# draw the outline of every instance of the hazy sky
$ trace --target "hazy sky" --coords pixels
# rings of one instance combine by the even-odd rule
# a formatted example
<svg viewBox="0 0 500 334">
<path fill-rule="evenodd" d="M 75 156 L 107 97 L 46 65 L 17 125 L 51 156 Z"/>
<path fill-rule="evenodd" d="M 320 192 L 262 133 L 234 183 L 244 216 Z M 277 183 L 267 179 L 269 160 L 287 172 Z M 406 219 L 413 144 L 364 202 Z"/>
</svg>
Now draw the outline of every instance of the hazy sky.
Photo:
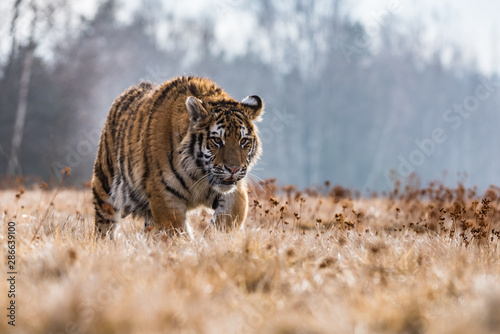
<svg viewBox="0 0 500 334">
<path fill-rule="evenodd" d="M 460 46 L 466 57 L 471 58 L 476 57 L 480 69 L 484 71 L 500 71 L 500 67 L 498 63 L 500 51 L 500 28 L 498 16 L 500 12 L 500 1 L 496 0 L 417 0 L 353 0 L 347 2 L 353 14 L 352 16 L 367 21 L 374 21 L 374 14 L 389 8 L 395 4 L 401 6 L 394 16 L 406 22 L 410 22 L 417 18 L 423 22 L 429 31 L 428 39 L 432 41 L 449 40 Z"/>
<path fill-rule="evenodd" d="M 426 39 L 431 44 L 449 40 L 460 47 L 468 60 L 476 58 L 480 69 L 488 72 L 492 70 L 500 72 L 500 66 L 498 60 L 500 53 L 500 26 L 497 22 L 500 11 L 500 1 L 496 0 L 385 0 L 344 0 L 344 5 L 350 16 L 361 20 L 367 23 L 374 23 L 377 16 L 385 10 L 398 7 L 393 16 L 404 26 L 410 26 L 419 22 L 424 25 L 427 32 Z M 216 34 L 226 40 L 230 40 L 233 47 L 243 50 L 245 43 L 243 36 L 251 31 L 253 22 L 249 14 L 245 16 L 245 12 L 242 0 L 187 0 L 175 3 L 180 13 L 190 16 L 203 15 L 207 12 L 215 12 L 218 17 L 219 24 L 216 29 Z M 97 0 L 88 1 L 70 1 L 71 6 L 86 16 L 91 16 L 95 11 Z M 8 41 L 8 19 L 0 23 L 0 51 L 4 56 Z M 125 19 L 134 7 L 142 5 L 143 1 L 136 0 L 122 1 L 123 7 L 121 14 Z M 9 13 L 13 0 L 1 2 L 0 13 Z"/>
<path fill-rule="evenodd" d="M 477 64 L 481 70 L 488 72 L 493 70 L 499 72 L 500 67 L 498 63 L 500 52 L 500 26 L 497 22 L 500 11 L 500 1 L 495 0 L 344 0 L 344 4 L 352 17 L 357 18 L 365 22 L 374 22 L 376 17 L 386 10 L 393 8 L 397 8 L 394 14 L 395 19 L 403 21 L 403 25 L 418 22 L 423 23 L 428 32 L 426 38 L 429 43 L 441 43 L 441 41 L 449 41 L 459 46 L 468 60 L 477 59 Z M 232 45 L 243 48 L 246 43 L 242 42 L 238 46 L 238 37 L 241 41 L 241 35 L 251 30 L 251 22 L 246 22 L 245 17 L 240 14 L 236 14 L 243 6 L 241 0 L 190 0 L 182 2 L 181 10 L 187 15 L 201 15 L 212 8 L 222 13 L 225 21 L 218 28 L 216 33 L 232 41 Z M 78 6 L 89 13 L 93 11 L 93 1 L 80 1 Z M 125 13 L 142 2 L 131 0 L 125 2 Z"/>
</svg>

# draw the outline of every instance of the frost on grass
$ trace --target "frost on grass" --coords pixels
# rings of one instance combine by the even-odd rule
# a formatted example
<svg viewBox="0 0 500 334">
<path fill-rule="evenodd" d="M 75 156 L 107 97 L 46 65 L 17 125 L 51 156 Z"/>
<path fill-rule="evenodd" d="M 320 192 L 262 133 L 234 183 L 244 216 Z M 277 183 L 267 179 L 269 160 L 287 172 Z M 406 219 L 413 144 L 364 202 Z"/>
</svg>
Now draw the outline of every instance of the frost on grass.
<svg viewBox="0 0 500 334">
<path fill-rule="evenodd" d="M 500 263 L 499 259 L 500 215 L 500 189 L 490 188 L 484 196 L 462 187 L 450 189 L 436 183 L 424 189 L 408 187 L 404 190 L 365 199 L 346 189 L 330 186 L 299 192 L 293 187 L 279 189 L 272 180 L 263 182 L 252 191 L 246 228 L 228 233 L 210 226 L 210 212 L 202 210 L 189 216 L 195 239 L 141 233 L 141 222 L 128 219 L 123 221 L 114 240 L 95 240 L 93 233 L 93 213 L 90 190 L 61 190 L 55 200 L 49 190 L 5 190 L 0 192 L 2 224 L 0 228 L 1 256 L 6 259 L 5 237 L 7 221 L 16 220 L 18 236 L 18 302 L 20 306 L 16 328 L 25 333 L 326 333 L 491 333 L 500 328 Z M 7 321 L 1 321 L 0 332 L 9 332 Z M 0 299 L 5 306 L 8 297 L 2 293 Z"/>
</svg>

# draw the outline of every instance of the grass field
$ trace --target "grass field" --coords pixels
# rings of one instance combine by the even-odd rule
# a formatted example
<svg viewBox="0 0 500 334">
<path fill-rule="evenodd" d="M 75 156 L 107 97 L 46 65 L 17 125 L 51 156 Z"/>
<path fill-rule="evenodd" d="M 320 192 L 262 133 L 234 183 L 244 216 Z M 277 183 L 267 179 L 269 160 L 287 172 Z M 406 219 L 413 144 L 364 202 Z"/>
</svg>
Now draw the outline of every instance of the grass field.
<svg viewBox="0 0 500 334">
<path fill-rule="evenodd" d="M 2 311 L 0 333 L 356 333 L 500 333 L 500 191 L 494 187 L 483 196 L 462 188 L 448 189 L 436 183 L 423 190 L 411 186 L 404 192 L 369 198 L 360 198 L 341 188 L 325 187 L 300 193 L 291 187 L 278 191 L 271 180 L 253 191 L 245 229 L 227 232 L 209 226 L 210 212 L 201 210 L 189 217 L 196 234 L 193 241 L 181 236 L 171 238 L 161 234 L 145 235 L 140 232 L 141 222 L 124 219 L 113 240 L 95 240 L 93 233 L 93 215 L 90 190 L 61 189 L 53 201 L 54 190 L 0 190 L 1 227 L 0 232 L 3 277 L 7 277 L 7 246 L 8 222 L 15 221 L 16 237 L 16 327 L 8 326 L 7 312 L 9 283 L 2 278 L 0 298 Z"/>
</svg>

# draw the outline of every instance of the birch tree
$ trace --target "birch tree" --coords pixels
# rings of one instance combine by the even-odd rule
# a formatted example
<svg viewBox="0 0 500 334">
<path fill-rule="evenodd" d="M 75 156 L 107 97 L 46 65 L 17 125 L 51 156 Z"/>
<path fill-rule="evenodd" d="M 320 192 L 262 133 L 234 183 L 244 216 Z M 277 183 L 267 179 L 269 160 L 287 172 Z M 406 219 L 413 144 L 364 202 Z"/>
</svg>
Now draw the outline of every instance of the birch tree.
<svg viewBox="0 0 500 334">
<path fill-rule="evenodd" d="M 21 73 L 16 114 L 14 125 L 10 154 L 8 162 L 8 174 L 13 175 L 22 175 L 22 170 L 19 157 L 21 147 L 28 104 L 28 98 L 34 55 L 37 46 L 40 39 L 50 31 L 53 26 L 54 15 L 58 8 L 62 8 L 65 4 L 65 1 L 52 2 L 43 4 L 40 4 L 36 1 L 31 1 L 27 8 L 22 7 L 22 0 L 16 0 L 13 7 L 13 17 L 11 22 L 12 46 L 11 52 L 13 57 L 16 46 L 16 27 L 19 15 L 22 15 L 21 10 L 24 10 L 31 18 L 30 26 L 27 45 L 25 51 Z"/>
</svg>

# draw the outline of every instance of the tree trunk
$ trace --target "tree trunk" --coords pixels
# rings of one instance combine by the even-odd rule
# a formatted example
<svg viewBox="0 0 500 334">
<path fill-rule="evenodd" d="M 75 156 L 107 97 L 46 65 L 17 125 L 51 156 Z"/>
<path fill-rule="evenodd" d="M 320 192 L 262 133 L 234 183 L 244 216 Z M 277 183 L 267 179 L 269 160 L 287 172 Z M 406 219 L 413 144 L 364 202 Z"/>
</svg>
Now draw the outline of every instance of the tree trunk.
<svg viewBox="0 0 500 334">
<path fill-rule="evenodd" d="M 31 77 L 31 73 L 33 62 L 35 45 L 32 41 L 28 46 L 24 60 L 20 85 L 17 109 L 12 141 L 11 152 L 8 167 L 8 174 L 12 175 L 23 174 L 19 160 L 19 156 L 23 133 L 26 115 L 29 88 Z"/>
<path fill-rule="evenodd" d="M 15 0 L 12 11 L 12 16 L 10 24 L 10 29 L 11 43 L 7 65 L 6 70 L 6 77 L 8 78 L 11 71 L 15 56 L 15 52 L 17 48 L 16 32 L 17 24 L 19 16 L 20 8 L 23 0 Z"/>
</svg>

